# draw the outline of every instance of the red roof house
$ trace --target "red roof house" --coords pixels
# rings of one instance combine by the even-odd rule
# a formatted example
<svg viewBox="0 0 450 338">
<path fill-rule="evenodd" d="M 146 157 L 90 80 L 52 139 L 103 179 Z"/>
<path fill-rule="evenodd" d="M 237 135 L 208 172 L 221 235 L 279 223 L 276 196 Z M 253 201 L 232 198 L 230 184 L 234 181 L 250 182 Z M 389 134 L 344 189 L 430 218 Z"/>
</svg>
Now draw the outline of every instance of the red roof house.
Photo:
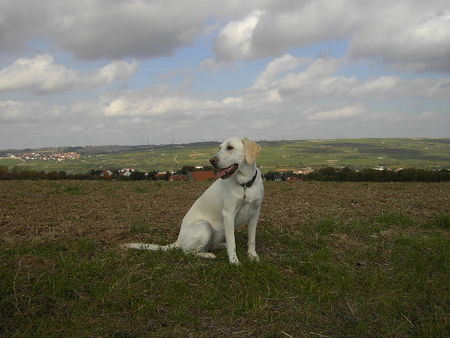
<svg viewBox="0 0 450 338">
<path fill-rule="evenodd" d="M 185 181 L 189 178 L 186 175 L 176 174 L 169 176 L 169 181 Z"/>
<path fill-rule="evenodd" d="M 204 181 L 217 179 L 213 171 L 195 171 L 189 173 L 189 179 L 195 181 Z"/>
</svg>

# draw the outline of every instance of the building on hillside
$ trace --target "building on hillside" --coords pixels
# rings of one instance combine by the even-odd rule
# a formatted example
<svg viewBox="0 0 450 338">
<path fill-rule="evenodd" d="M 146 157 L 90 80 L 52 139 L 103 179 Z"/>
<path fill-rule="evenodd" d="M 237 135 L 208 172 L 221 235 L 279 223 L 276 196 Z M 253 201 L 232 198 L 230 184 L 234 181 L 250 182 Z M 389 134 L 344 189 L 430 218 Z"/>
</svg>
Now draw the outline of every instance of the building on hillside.
<svg viewBox="0 0 450 338">
<path fill-rule="evenodd" d="M 169 176 L 169 181 L 186 181 L 188 180 L 188 176 L 187 175 L 177 174 L 172 174 L 174 175 Z"/>
<path fill-rule="evenodd" d="M 154 175 L 154 176 L 156 180 L 166 180 L 169 176 L 168 177 L 168 172 L 162 171 L 158 172 Z"/>
<path fill-rule="evenodd" d="M 373 168 L 374 169 L 380 171 L 384 171 L 384 170 L 388 171 L 392 171 L 392 169 L 386 166 L 380 165 Z"/>
<path fill-rule="evenodd" d="M 101 177 L 110 177 L 112 176 L 112 172 L 109 170 L 103 170 L 100 174 Z"/>
<path fill-rule="evenodd" d="M 311 167 L 306 167 L 308 168 L 304 168 L 297 170 L 293 170 L 294 174 L 301 174 L 305 175 L 309 174 L 314 171 Z"/>
<path fill-rule="evenodd" d="M 119 175 L 127 177 L 131 175 L 135 170 L 134 168 L 123 168 L 118 171 L 119 173 Z"/>
<path fill-rule="evenodd" d="M 286 181 L 291 182 L 300 182 L 305 181 L 301 178 L 295 177 L 288 177 L 286 180 Z"/>
<path fill-rule="evenodd" d="M 202 181 L 213 180 L 217 178 L 212 170 L 210 171 L 199 171 L 189 172 L 188 175 L 188 179 L 191 181 Z"/>
</svg>

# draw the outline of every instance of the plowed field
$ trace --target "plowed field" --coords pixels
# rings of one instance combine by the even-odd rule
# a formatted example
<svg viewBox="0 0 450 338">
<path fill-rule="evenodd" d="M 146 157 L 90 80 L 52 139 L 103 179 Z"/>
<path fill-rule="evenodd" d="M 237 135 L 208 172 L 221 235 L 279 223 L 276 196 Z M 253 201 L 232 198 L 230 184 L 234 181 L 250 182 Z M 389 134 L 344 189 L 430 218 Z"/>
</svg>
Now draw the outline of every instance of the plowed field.
<svg viewBox="0 0 450 338">
<path fill-rule="evenodd" d="M 44 242 L 76 237 L 84 237 L 101 242 L 105 245 L 114 245 L 124 240 L 137 239 L 167 242 L 172 241 L 176 238 L 181 220 L 186 212 L 198 196 L 208 187 L 209 183 L 139 182 L 65 181 L 2 181 L 0 185 L 0 241 L 4 244 L 13 245 L 22 241 Z M 348 223 L 357 220 L 371 220 L 386 214 L 403 214 L 419 221 L 425 221 L 437 214 L 450 212 L 450 183 L 332 183 L 316 182 L 288 183 L 269 182 L 265 184 L 266 193 L 259 227 L 283 232 L 299 230 L 305 223 L 329 217 Z"/>
</svg>

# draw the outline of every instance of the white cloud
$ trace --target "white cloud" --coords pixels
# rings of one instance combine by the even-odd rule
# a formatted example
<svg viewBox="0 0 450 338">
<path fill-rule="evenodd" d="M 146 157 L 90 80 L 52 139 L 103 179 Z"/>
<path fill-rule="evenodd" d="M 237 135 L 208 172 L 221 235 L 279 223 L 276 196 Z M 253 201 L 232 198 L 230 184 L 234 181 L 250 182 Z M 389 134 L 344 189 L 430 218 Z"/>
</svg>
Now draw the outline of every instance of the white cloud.
<svg viewBox="0 0 450 338">
<path fill-rule="evenodd" d="M 141 117 L 149 119 L 168 120 L 199 119 L 218 114 L 223 107 L 234 107 L 239 106 L 242 99 L 237 97 L 230 97 L 226 98 L 222 101 L 202 100 L 192 97 L 180 92 L 168 90 L 167 88 L 162 88 L 155 90 L 146 90 L 135 92 L 125 92 L 116 97 L 103 97 L 101 100 L 101 114 L 106 117 L 123 117 L 127 118 L 134 117 Z"/>
<path fill-rule="evenodd" d="M 364 98 L 355 96 L 351 94 L 330 99 L 319 96 L 312 98 L 293 96 L 290 101 L 264 102 L 261 98 L 266 93 L 259 93 L 243 91 L 240 96 L 231 96 L 218 100 L 203 100 L 184 93 L 163 88 L 149 90 L 116 92 L 92 101 L 66 105 L 56 105 L 8 100 L 0 102 L 0 122 L 1 148 L 35 145 L 124 144 L 143 144 L 149 136 L 150 143 L 171 143 L 175 137 L 175 142 L 191 142 L 200 138 L 207 139 L 221 140 L 233 135 L 246 135 L 256 139 L 289 139 L 350 137 L 411 137 L 418 136 L 431 137 L 448 136 L 449 116 L 441 111 L 435 111 L 432 104 L 426 101 L 412 111 L 398 111 L 388 105 L 388 110 L 369 106 Z"/>
<path fill-rule="evenodd" d="M 232 21 L 225 26 L 220 33 L 217 39 L 215 47 L 216 53 L 222 58 L 229 60 L 246 59 L 255 58 L 254 49 L 252 45 L 252 39 L 253 31 L 257 25 L 260 19 L 265 13 L 259 10 L 255 10 L 240 21 Z"/>
<path fill-rule="evenodd" d="M 134 1 L 111 1 L 105 0 L 81 2 L 72 2 L 53 0 L 37 3 L 31 0 L 21 0 L 15 1 L 7 0 L 0 3 L 0 13 L 4 13 L 4 19 L 0 21 L 0 45 L 9 50 L 16 50 L 24 46 L 26 42 L 38 36 L 46 36 L 58 46 L 82 59 L 119 59 L 130 56 L 134 58 L 145 57 L 154 57 L 172 54 L 177 48 L 192 43 L 197 34 L 201 32 L 203 24 L 208 16 L 210 6 L 201 6 L 200 2 L 196 0 L 181 3 L 173 0 L 151 1 L 138 0 Z"/>
<path fill-rule="evenodd" d="M 0 121 L 3 123 L 13 123 L 22 122 L 33 123 L 39 121 L 48 121 L 57 119 L 61 117 L 66 107 L 60 106 L 51 106 L 36 102 L 26 102 L 10 100 L 0 101 Z"/>
<path fill-rule="evenodd" d="M 351 36 L 350 52 L 352 56 L 377 59 L 398 69 L 409 71 L 430 71 L 446 73 L 450 72 L 450 28 L 450 7 L 447 2 L 436 1 L 432 2 L 408 1 L 395 3 L 383 10 L 378 10 L 372 15 L 366 15 L 366 20 L 358 25 L 358 29 L 353 32 Z"/>
<path fill-rule="evenodd" d="M 286 2 L 274 1 L 264 10 L 253 12 L 241 19 L 228 23 L 223 29 L 217 39 L 215 49 L 219 57 L 226 59 L 252 59 L 277 55 L 284 52 L 291 46 L 303 46 L 325 40 L 331 40 L 345 37 L 345 33 L 351 29 L 357 17 L 354 6 L 348 1 L 337 0 L 333 1 L 320 1 L 290 1 Z"/>
<path fill-rule="evenodd" d="M 320 58 L 315 60 L 302 58 L 297 58 L 285 55 L 270 62 L 265 69 L 256 79 L 250 90 L 262 95 L 265 101 L 274 102 L 279 102 L 287 100 L 295 99 L 299 97 L 314 97 L 326 95 L 336 95 L 348 92 L 349 88 L 354 85 L 357 80 L 353 78 L 338 77 L 334 75 L 340 70 L 343 60 L 330 58 Z"/>
<path fill-rule="evenodd" d="M 277 76 L 285 72 L 290 71 L 296 69 L 301 65 L 305 63 L 309 63 L 312 61 L 309 59 L 300 59 L 293 56 L 289 54 L 284 54 L 286 55 L 276 58 L 272 61 L 265 67 L 264 71 L 259 74 L 255 80 L 254 87 L 259 89 L 266 88 L 274 81 Z"/>
<path fill-rule="evenodd" d="M 139 99 L 135 97 L 122 97 L 115 99 L 108 104 L 103 110 L 105 116 L 151 116 L 164 115 L 176 113 L 182 111 L 190 111 L 194 106 L 194 101 L 190 99 L 181 97 L 171 96 L 165 97 L 143 97 Z"/>
<path fill-rule="evenodd" d="M 180 48 L 190 45 L 206 31 L 210 33 L 222 25 L 215 44 L 215 50 L 219 59 L 228 60 L 252 59 L 277 56 L 287 52 L 291 47 L 303 47 L 318 43 L 339 40 L 349 42 L 349 53 L 356 58 L 369 58 L 402 70 L 429 71 L 448 73 L 450 68 L 450 8 L 447 0 L 406 0 L 393 2 L 389 0 L 368 1 L 350 0 L 286 0 L 210 1 L 191 0 L 119 1 L 100 0 L 87 2 L 50 0 L 42 2 L 27 0 L 3 0 L 0 4 L 0 37 L 1 53 L 9 52 L 13 53 L 24 48 L 35 39 L 41 39 L 82 59 L 89 60 L 116 60 L 126 58 L 152 58 L 171 55 Z"/>
<path fill-rule="evenodd" d="M 212 17 L 226 19 L 251 11 L 255 6 L 272 2 L 265 0 L 249 0 L 245 2 L 234 0 L 227 1 L 211 0 L 207 1 L 195 0 L 153 0 L 113 1 L 107 0 L 85 1 L 71 1 L 49 0 L 44 1 L 24 0 L 1 0 L 0 5 L 0 40 L 1 52 L 14 52 L 25 49 L 29 42 L 43 37 L 52 44 L 84 60 L 115 60 L 128 57 L 135 58 L 151 58 L 171 55 L 178 49 L 193 43 L 197 37 L 215 30 L 214 24 L 207 23 Z"/>
<path fill-rule="evenodd" d="M 103 67 L 90 71 L 82 72 L 78 70 L 68 68 L 63 65 L 55 63 L 54 59 L 51 55 L 43 54 L 30 59 L 22 58 L 15 61 L 10 65 L 0 71 L 0 92 L 25 90 L 35 93 L 43 93 L 90 88 L 111 83 L 117 80 L 130 77 L 135 71 L 137 67 L 137 62 L 114 61 Z"/>
<path fill-rule="evenodd" d="M 324 0 L 304 1 L 274 2 L 263 11 L 252 12 L 239 20 L 228 23 L 222 30 L 217 39 L 215 49 L 219 57 L 226 60 L 253 59 L 278 55 L 293 47 L 303 47 L 316 43 L 337 40 L 345 40 L 350 42 L 350 54 L 355 57 L 362 57 L 380 61 L 399 69 L 450 73 L 450 8 L 447 1 L 436 0 L 432 1 L 398 1 L 394 3 L 390 0 L 378 1 L 338 0 L 332 1 Z"/>
<path fill-rule="evenodd" d="M 381 76 L 376 78 L 370 79 L 362 83 L 358 86 L 354 87 L 353 92 L 355 94 L 364 94 L 385 93 L 396 89 L 402 81 L 400 77 L 396 76 Z"/>
<path fill-rule="evenodd" d="M 242 105 L 243 101 L 243 98 L 241 97 L 227 97 L 222 100 L 222 102 L 223 104 L 228 105 Z"/>
<path fill-rule="evenodd" d="M 326 111 L 321 111 L 309 116 L 308 115 L 308 119 L 314 121 L 321 121 L 328 120 L 328 121 L 349 119 L 364 113 L 365 109 L 360 103 L 355 105 L 347 106 Z"/>
<path fill-rule="evenodd" d="M 308 98 L 328 98 L 333 97 L 337 98 L 366 97 L 388 97 L 395 98 L 400 96 L 443 97 L 450 95 L 450 78 L 432 79 L 417 78 L 411 79 L 403 79 L 398 76 L 384 76 L 372 77 L 366 80 L 360 80 L 352 76 L 348 77 L 339 74 L 342 67 L 345 63 L 345 59 L 324 58 L 313 59 L 297 58 L 290 55 L 285 55 L 270 62 L 266 67 L 257 77 L 253 85 L 247 91 L 249 97 L 253 95 L 255 100 L 261 100 L 265 102 L 277 102 L 290 101 Z"/>
<path fill-rule="evenodd" d="M 176 49 L 192 43 L 197 35 L 201 32 L 207 13 L 197 1 L 192 1 L 189 6 L 194 6 L 196 10 L 189 9 L 178 1 L 118 1 L 114 2 L 103 0 L 91 2 L 84 2 L 82 6 L 77 2 L 57 6 L 59 11 L 64 12 L 59 20 L 52 20 L 52 34 L 54 39 L 59 46 L 71 52 L 81 59 L 120 59 L 128 56 L 145 58 L 171 55 Z"/>
</svg>

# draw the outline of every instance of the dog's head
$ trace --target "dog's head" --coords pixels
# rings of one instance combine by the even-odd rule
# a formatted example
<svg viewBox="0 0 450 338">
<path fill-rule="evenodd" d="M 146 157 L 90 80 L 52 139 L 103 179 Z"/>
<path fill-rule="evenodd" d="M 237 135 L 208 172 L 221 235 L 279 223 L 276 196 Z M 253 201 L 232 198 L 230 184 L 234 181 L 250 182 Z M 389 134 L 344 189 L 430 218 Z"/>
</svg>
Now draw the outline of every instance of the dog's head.
<svg viewBox="0 0 450 338">
<path fill-rule="evenodd" d="M 243 166 L 254 165 L 256 157 L 259 153 L 261 148 L 258 144 L 247 138 L 242 138 L 234 137 L 223 142 L 219 147 L 219 151 L 215 156 L 210 159 L 210 162 L 216 171 L 217 177 L 225 179 L 231 176 Z"/>
</svg>

